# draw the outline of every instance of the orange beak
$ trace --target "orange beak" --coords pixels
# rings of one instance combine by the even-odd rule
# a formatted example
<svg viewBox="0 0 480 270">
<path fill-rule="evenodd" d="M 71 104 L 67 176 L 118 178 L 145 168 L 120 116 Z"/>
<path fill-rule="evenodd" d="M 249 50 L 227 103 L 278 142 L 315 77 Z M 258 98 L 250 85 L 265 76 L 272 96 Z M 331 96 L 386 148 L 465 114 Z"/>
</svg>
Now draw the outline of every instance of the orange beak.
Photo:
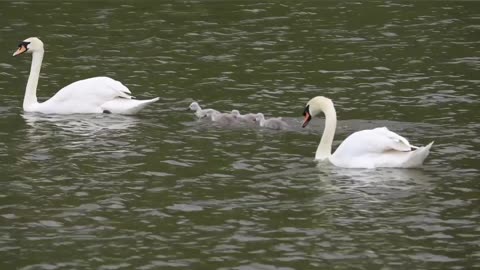
<svg viewBox="0 0 480 270">
<path fill-rule="evenodd" d="M 305 115 L 304 120 L 302 126 L 302 128 L 306 127 L 312 118 L 310 114 L 308 113 L 310 112 L 305 112 Z"/>
<path fill-rule="evenodd" d="M 27 51 L 27 49 L 24 45 L 20 45 L 22 46 L 19 46 L 17 50 L 14 52 L 13 56 L 16 56 L 21 54 Z"/>
</svg>

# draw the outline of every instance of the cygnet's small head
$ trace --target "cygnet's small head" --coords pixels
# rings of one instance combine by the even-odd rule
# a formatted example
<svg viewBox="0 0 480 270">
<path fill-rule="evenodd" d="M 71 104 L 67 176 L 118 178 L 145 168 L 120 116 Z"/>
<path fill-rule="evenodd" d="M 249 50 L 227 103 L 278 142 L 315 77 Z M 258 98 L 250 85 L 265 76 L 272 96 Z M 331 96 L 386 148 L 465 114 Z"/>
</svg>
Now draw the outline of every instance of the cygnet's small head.
<svg viewBox="0 0 480 270">
<path fill-rule="evenodd" d="M 196 111 L 201 109 L 198 103 L 196 102 L 192 102 L 189 107 L 191 109 L 189 110 Z"/>
<path fill-rule="evenodd" d="M 255 119 L 256 122 L 259 122 L 265 119 L 263 113 L 257 113 Z"/>
<path fill-rule="evenodd" d="M 333 102 L 329 99 L 325 97 L 321 96 L 318 96 L 313 98 L 308 102 L 307 103 L 303 112 L 304 120 L 302 126 L 303 128 L 306 127 L 312 118 L 313 117 L 323 112 L 328 108 L 333 108 Z"/>
<path fill-rule="evenodd" d="M 27 53 L 42 52 L 44 51 L 44 47 L 43 42 L 39 39 L 35 37 L 31 37 L 26 39 L 19 44 L 17 50 L 13 53 L 13 57 L 24 53 L 27 52 Z"/>
<path fill-rule="evenodd" d="M 234 110 L 231 111 L 232 116 L 235 118 L 236 118 L 240 117 L 240 113 L 239 110 L 234 109 Z"/>
</svg>

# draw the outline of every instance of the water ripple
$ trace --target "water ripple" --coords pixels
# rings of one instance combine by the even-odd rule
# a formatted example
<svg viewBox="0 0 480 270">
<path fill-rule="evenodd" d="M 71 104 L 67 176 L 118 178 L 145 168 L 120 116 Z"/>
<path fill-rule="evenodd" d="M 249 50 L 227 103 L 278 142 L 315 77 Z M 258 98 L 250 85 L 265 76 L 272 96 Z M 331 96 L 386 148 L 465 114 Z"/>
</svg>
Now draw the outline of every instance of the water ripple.
<svg viewBox="0 0 480 270">
<path fill-rule="evenodd" d="M 0 14 L 6 23 L 0 27 L 6 51 L 14 50 L 24 29 L 33 29 L 45 42 L 46 53 L 38 92 L 42 101 L 72 81 L 105 74 L 123 81 L 138 97 L 161 96 L 160 101 L 137 116 L 96 115 L 86 116 L 51 116 L 23 113 L 21 107 L 30 61 L 29 57 L 0 56 L 0 170 L 3 174 L 0 213 L 0 264 L 6 269 L 155 269 L 159 268 L 226 269 L 318 269 L 331 267 L 364 269 L 391 268 L 474 268 L 479 266 L 478 256 L 465 253 L 478 247 L 478 194 L 479 125 L 475 115 L 478 105 L 478 40 L 475 35 L 479 17 L 472 2 L 399 3 L 325 2 L 304 1 L 287 5 L 274 2 L 171 2 L 112 5 L 75 2 L 21 2 L 3 3 Z M 413 170 L 347 170 L 312 161 L 325 120 L 316 118 L 306 130 L 300 127 L 303 105 L 314 95 L 330 96 L 335 102 L 339 120 L 334 147 L 352 132 L 384 125 L 408 138 L 414 145 L 436 141 L 424 168 Z M 284 131 L 265 130 L 254 126 L 228 125 L 196 120 L 186 107 L 194 100 L 223 111 L 262 112 L 269 116 L 283 116 L 292 127 Z M 19 13 L 31 15 L 19 20 Z"/>
</svg>

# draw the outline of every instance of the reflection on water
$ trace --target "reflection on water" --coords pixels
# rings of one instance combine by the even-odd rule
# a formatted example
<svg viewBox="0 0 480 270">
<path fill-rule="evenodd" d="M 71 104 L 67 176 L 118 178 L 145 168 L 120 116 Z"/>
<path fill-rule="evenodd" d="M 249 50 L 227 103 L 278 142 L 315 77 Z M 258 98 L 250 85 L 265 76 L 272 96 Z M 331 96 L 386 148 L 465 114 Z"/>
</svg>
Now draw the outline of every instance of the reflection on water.
<svg viewBox="0 0 480 270">
<path fill-rule="evenodd" d="M 28 125 L 33 128 L 31 132 L 35 133 L 36 131 L 44 129 L 51 129 L 53 126 L 67 133 L 76 133 L 74 134 L 89 136 L 107 130 L 123 130 L 133 128 L 141 121 L 134 116 L 127 116 L 112 114 L 96 114 L 74 115 L 49 115 L 34 113 L 23 113 L 22 116 L 26 123 Z"/>
<path fill-rule="evenodd" d="M 352 169 L 335 167 L 327 162 L 318 162 L 317 167 L 319 171 L 319 180 L 318 184 L 320 189 L 327 190 L 342 194 L 356 194 L 365 198 L 367 202 L 371 200 L 376 201 L 389 198 L 393 200 L 421 194 L 435 187 L 435 179 L 422 169 L 403 169 L 387 168 L 365 169 Z"/>
<path fill-rule="evenodd" d="M 360 185 L 376 184 L 381 183 L 385 184 L 404 183 L 410 183 L 414 182 L 419 183 L 428 183 L 431 177 L 425 173 L 423 169 L 403 169 L 387 168 L 365 169 L 361 169 L 351 170 L 353 169 L 335 167 L 327 162 L 319 161 L 317 167 L 322 175 L 329 175 L 333 179 L 342 180 L 347 181 L 355 186 L 355 182 Z"/>
</svg>

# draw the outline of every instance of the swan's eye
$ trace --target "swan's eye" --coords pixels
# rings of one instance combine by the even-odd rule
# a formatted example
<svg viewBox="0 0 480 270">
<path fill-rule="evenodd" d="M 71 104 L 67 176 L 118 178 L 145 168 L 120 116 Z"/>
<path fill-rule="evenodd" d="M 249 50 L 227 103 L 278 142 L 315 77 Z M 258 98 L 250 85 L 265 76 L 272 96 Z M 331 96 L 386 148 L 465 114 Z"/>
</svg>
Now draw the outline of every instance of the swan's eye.
<svg viewBox="0 0 480 270">
<path fill-rule="evenodd" d="M 18 48 L 22 48 L 22 47 L 26 49 L 24 50 L 28 50 L 28 46 L 30 43 L 31 42 L 26 42 L 25 41 L 21 42 L 18 46 Z"/>
<path fill-rule="evenodd" d="M 309 107 L 309 105 L 307 105 L 304 110 L 303 114 L 301 115 L 306 116 L 307 112 L 310 116 Z"/>
<path fill-rule="evenodd" d="M 18 46 L 18 48 L 13 55 L 14 56 L 16 56 L 24 53 L 28 51 L 28 46 L 30 43 L 31 42 L 26 42 L 25 41 L 21 42 Z"/>
<path fill-rule="evenodd" d="M 311 114 L 309 110 L 309 106 L 308 104 L 305 108 L 303 113 L 304 119 L 302 126 L 302 128 L 305 128 L 308 124 L 312 118 Z"/>
</svg>

